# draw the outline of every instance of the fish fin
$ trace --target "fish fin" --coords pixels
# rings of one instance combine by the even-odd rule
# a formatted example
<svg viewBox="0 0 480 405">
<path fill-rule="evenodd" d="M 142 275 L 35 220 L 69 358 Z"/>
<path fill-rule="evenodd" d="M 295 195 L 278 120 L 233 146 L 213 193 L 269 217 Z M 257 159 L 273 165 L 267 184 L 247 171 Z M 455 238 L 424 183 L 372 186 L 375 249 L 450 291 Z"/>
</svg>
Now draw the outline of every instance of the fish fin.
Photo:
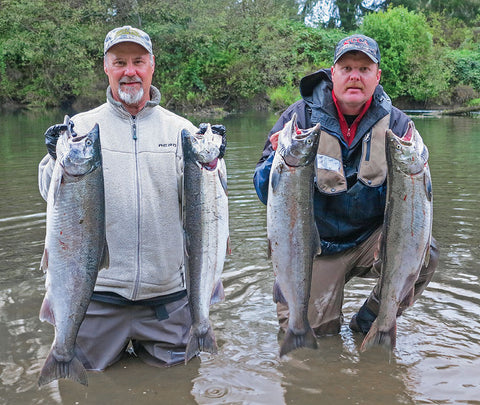
<svg viewBox="0 0 480 405">
<path fill-rule="evenodd" d="M 222 170 L 218 170 L 217 172 L 223 189 L 226 195 L 228 195 L 228 190 L 226 173 Z"/>
<path fill-rule="evenodd" d="M 363 352 L 375 346 L 380 346 L 392 350 L 395 348 L 396 342 L 396 321 L 389 331 L 381 331 L 378 329 L 378 325 L 377 321 L 374 321 L 369 331 L 365 337 L 360 348 L 360 351 Z"/>
<path fill-rule="evenodd" d="M 423 266 L 427 268 L 430 262 L 431 254 L 431 241 L 429 241 L 427 248 L 425 252 L 424 258 L 423 261 Z"/>
<path fill-rule="evenodd" d="M 318 230 L 319 229 L 315 226 L 314 238 L 313 242 L 314 244 L 313 249 L 313 253 L 314 251 L 313 257 L 320 255 L 321 255 L 322 251 L 321 244 L 321 239 Z"/>
<path fill-rule="evenodd" d="M 196 355 L 201 352 L 208 352 L 214 354 L 218 353 L 218 348 L 216 342 L 215 336 L 212 328 L 209 323 L 207 329 L 204 333 L 199 333 L 194 331 L 194 326 L 192 326 L 186 348 L 185 355 L 185 364 Z"/>
<path fill-rule="evenodd" d="M 55 319 L 53 311 L 52 311 L 49 299 L 45 297 L 42 303 L 39 315 L 39 319 L 43 322 L 46 321 L 50 324 L 55 325 Z"/>
<path fill-rule="evenodd" d="M 424 187 L 426 196 L 428 201 L 431 202 L 433 198 L 433 191 L 431 179 L 430 175 L 426 172 L 424 172 Z"/>
<path fill-rule="evenodd" d="M 44 273 L 47 271 L 48 267 L 48 250 L 49 249 L 45 248 L 42 257 L 40 267 L 41 271 L 42 269 Z"/>
<path fill-rule="evenodd" d="M 280 349 L 280 357 L 298 348 L 305 347 L 313 349 L 317 349 L 317 342 L 314 333 L 310 328 L 307 332 L 303 334 L 296 334 L 290 329 L 288 329 L 283 342 Z"/>
<path fill-rule="evenodd" d="M 69 362 L 58 362 L 53 355 L 51 350 L 41 371 L 38 383 L 39 387 L 45 385 L 53 381 L 61 378 L 70 379 L 86 386 L 88 386 L 88 382 L 87 373 L 83 365 L 79 359 L 75 357 Z"/>
<path fill-rule="evenodd" d="M 271 183 L 272 191 L 275 192 L 279 183 L 280 183 L 281 176 L 282 170 L 282 165 L 279 165 L 275 170 L 271 172 L 270 183 Z"/>
<path fill-rule="evenodd" d="M 106 240 L 105 239 L 102 256 L 100 263 L 99 269 L 108 269 L 109 267 L 109 250 L 108 245 Z"/>
<path fill-rule="evenodd" d="M 232 251 L 230 243 L 230 236 L 228 236 L 227 241 L 226 249 L 226 253 L 227 255 L 231 255 L 232 253 Z"/>
<path fill-rule="evenodd" d="M 222 280 L 219 280 L 216 284 L 213 291 L 210 302 L 210 306 L 217 303 L 222 302 L 225 300 L 225 294 L 223 285 Z"/>
<path fill-rule="evenodd" d="M 184 253 L 185 257 L 189 257 L 189 251 L 190 239 L 187 232 L 185 230 L 184 235 Z"/>
<path fill-rule="evenodd" d="M 56 182 L 50 185 L 50 187 L 54 187 L 53 198 L 53 205 L 56 206 L 58 198 L 59 198 L 61 185 L 63 181 L 63 174 L 62 172 L 62 176 L 60 176 L 58 177 Z"/>
<path fill-rule="evenodd" d="M 278 280 L 275 280 L 273 287 L 273 302 L 287 304 L 287 302 L 285 298 L 278 282 Z"/>
</svg>

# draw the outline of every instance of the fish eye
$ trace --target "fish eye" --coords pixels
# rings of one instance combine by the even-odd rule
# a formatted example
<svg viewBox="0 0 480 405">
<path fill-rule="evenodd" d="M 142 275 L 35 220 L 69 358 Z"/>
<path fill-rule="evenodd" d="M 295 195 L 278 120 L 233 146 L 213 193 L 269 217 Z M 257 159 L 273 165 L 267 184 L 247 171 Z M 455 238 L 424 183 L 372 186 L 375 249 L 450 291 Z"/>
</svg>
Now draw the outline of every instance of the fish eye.
<svg viewBox="0 0 480 405">
<path fill-rule="evenodd" d="M 87 139 L 85 143 L 87 147 L 88 146 L 91 146 L 93 144 L 92 140 L 88 139 Z"/>
<path fill-rule="evenodd" d="M 312 139 L 311 138 L 307 138 L 306 142 L 307 144 L 311 144 L 312 143 Z"/>
</svg>

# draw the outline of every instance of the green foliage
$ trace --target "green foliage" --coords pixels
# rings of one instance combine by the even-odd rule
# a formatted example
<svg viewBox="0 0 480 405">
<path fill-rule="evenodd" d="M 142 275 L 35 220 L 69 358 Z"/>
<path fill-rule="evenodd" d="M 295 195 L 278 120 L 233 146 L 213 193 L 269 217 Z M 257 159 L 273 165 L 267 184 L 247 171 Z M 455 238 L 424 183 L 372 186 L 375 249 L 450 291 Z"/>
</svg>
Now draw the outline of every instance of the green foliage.
<svg viewBox="0 0 480 405">
<path fill-rule="evenodd" d="M 480 98 L 475 99 L 471 100 L 468 102 L 468 106 L 480 106 Z"/>
<path fill-rule="evenodd" d="M 429 30 L 426 19 L 423 14 L 409 11 L 403 7 L 390 8 L 385 12 L 373 13 L 366 16 L 361 27 L 363 33 L 376 39 L 379 45 L 382 56 L 381 64 L 382 74 L 382 84 L 390 97 L 395 98 L 402 96 L 409 96 L 416 100 L 426 100 L 435 98 L 448 89 L 448 85 L 451 75 L 451 69 L 442 55 L 442 50 L 434 45 L 432 34 Z"/>
<path fill-rule="evenodd" d="M 480 48 L 475 51 L 462 49 L 464 50 L 458 50 L 452 51 L 448 54 L 451 57 L 454 68 L 454 77 L 451 84 L 458 85 L 456 84 L 470 85 L 476 91 L 480 92 Z"/>
<path fill-rule="evenodd" d="M 385 6 L 402 6 L 410 10 L 424 13 L 425 14 L 441 14 L 449 19 L 460 20 L 468 24 L 473 24 L 469 26 L 475 26 L 475 21 L 480 15 L 480 4 L 479 0 L 438 0 L 434 1 L 430 0 L 385 0 Z"/>
<path fill-rule="evenodd" d="M 290 85 L 286 84 L 279 87 L 268 89 L 267 93 L 272 109 L 276 110 L 280 110 L 293 103 L 300 99 L 300 95 L 298 90 L 298 86 Z"/>
<path fill-rule="evenodd" d="M 70 103 L 74 98 L 86 92 L 87 84 L 95 83 L 94 62 L 101 54 L 93 28 L 83 23 L 86 19 L 85 11 L 73 7 L 67 2 L 54 2 L 39 0 L 18 0 L 16 1 L 3 1 L 0 17 L 0 92 L 2 101 L 10 101 L 33 106 L 57 106 Z M 90 95 L 96 90 L 90 87 Z"/>
<path fill-rule="evenodd" d="M 162 91 L 162 104 L 170 108 L 189 110 L 203 107 L 218 106 L 230 109 L 267 99 L 276 110 L 298 99 L 298 84 L 301 77 L 320 68 L 330 66 L 335 45 L 345 34 L 344 30 L 308 27 L 303 22 L 304 15 L 298 15 L 298 0 L 67 0 L 60 2 L 48 0 L 0 0 L 0 104 L 12 103 L 29 107 L 65 107 L 77 109 L 90 108 L 104 101 L 107 82 L 103 69 L 103 41 L 106 33 L 112 28 L 127 24 L 141 28 L 151 35 L 156 59 L 154 83 Z M 478 43 L 470 22 L 442 13 L 425 14 L 398 6 L 383 12 L 366 15 L 360 30 L 378 40 L 382 51 L 382 83 L 392 98 L 403 97 L 424 101 L 433 99 L 456 86 L 479 90 Z M 348 6 L 359 8 L 359 2 L 337 1 L 336 5 L 346 8 L 351 21 L 360 21 Z M 304 10 L 311 10 L 316 1 L 304 2 Z"/>
<path fill-rule="evenodd" d="M 297 85 L 301 76 L 323 66 L 329 66 L 334 45 L 343 34 L 336 30 L 328 31 L 306 27 L 297 17 L 291 1 L 232 1 L 226 8 L 226 2 L 212 0 L 206 9 L 200 7 L 195 13 L 170 15 L 170 21 L 161 21 L 161 16 L 151 9 L 148 15 L 148 22 L 144 21 L 146 30 L 151 34 L 153 42 L 165 44 L 156 57 L 156 81 L 160 86 L 165 102 L 169 105 L 184 109 L 207 106 L 213 104 L 234 106 L 247 105 L 250 101 L 273 91 Z"/>
</svg>

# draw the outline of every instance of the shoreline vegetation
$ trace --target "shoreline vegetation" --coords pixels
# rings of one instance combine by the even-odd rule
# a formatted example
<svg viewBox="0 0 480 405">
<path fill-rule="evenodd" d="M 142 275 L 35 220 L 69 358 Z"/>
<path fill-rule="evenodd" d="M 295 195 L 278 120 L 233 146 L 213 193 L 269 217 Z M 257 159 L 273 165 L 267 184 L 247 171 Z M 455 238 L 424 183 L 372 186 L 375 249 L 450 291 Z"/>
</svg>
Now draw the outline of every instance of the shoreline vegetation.
<svg viewBox="0 0 480 405">
<path fill-rule="evenodd" d="M 106 32 L 115 27 L 126 25 L 138 26 L 152 37 L 156 65 L 153 83 L 162 93 L 161 105 L 179 113 L 193 115 L 221 115 L 250 110 L 281 111 L 300 98 L 298 87 L 300 79 L 307 74 L 330 66 L 335 44 L 342 38 L 354 32 L 362 33 L 376 39 L 381 51 L 382 86 L 398 108 L 412 110 L 432 110 L 441 115 L 469 114 L 480 111 L 480 11 L 475 6 L 469 14 L 455 16 L 454 0 L 442 3 L 445 8 L 439 11 L 431 9 L 431 2 L 393 1 L 374 1 L 379 5 L 376 10 L 364 10 L 347 24 L 347 19 L 313 26 L 307 22 L 314 16 L 305 1 L 285 0 L 179 0 L 175 2 L 156 0 L 133 1 L 121 0 L 67 0 L 63 2 L 52 2 L 48 0 L 3 1 L 0 16 L 0 111 L 61 109 L 73 113 L 92 108 L 104 102 L 107 83 L 103 69 L 103 42 Z M 345 1 L 335 0 L 339 10 Z M 297 11 L 302 3 L 304 7 L 302 14 Z"/>
</svg>

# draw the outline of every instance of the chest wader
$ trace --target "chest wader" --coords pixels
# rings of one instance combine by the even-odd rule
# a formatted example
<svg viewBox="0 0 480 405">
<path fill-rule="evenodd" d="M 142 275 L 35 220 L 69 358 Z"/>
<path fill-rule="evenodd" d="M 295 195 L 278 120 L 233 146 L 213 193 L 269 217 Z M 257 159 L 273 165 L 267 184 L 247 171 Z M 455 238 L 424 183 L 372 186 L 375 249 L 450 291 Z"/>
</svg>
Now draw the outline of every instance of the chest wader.
<svg viewBox="0 0 480 405">
<path fill-rule="evenodd" d="M 365 135 L 362 141 L 362 153 L 359 165 L 357 179 L 369 187 L 377 187 L 382 185 L 386 179 L 387 171 L 387 167 L 385 150 L 386 130 L 388 129 L 390 120 L 390 113 L 376 123 L 372 128 L 370 132 Z M 339 140 L 335 137 L 324 131 L 321 132 L 316 159 L 316 177 L 315 181 L 319 191 L 325 194 L 334 195 L 347 191 L 347 182 L 345 176 L 341 147 Z"/>
</svg>

